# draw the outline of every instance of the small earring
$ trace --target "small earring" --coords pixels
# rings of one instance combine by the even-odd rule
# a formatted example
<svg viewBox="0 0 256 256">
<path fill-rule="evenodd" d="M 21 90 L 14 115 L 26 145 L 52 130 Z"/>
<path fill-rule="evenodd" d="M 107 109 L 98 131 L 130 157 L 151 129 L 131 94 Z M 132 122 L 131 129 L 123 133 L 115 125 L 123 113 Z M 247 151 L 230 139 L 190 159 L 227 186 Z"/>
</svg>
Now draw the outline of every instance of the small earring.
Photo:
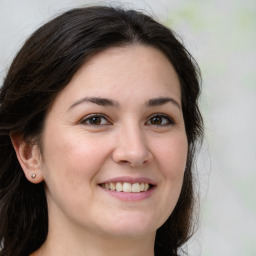
<svg viewBox="0 0 256 256">
<path fill-rule="evenodd" d="M 31 177 L 33 180 L 36 176 L 36 174 L 32 174 Z"/>
</svg>

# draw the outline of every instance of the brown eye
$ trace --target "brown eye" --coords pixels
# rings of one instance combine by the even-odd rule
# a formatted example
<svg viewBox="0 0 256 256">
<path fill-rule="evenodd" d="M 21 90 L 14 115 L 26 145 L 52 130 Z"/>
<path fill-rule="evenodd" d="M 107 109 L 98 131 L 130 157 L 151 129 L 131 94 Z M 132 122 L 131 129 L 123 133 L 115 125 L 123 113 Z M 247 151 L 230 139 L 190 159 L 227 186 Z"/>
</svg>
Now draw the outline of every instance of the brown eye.
<svg viewBox="0 0 256 256">
<path fill-rule="evenodd" d="M 151 124 L 156 125 L 161 125 L 163 120 L 162 121 L 162 117 L 158 116 L 154 116 L 156 117 L 151 118 Z"/>
<path fill-rule="evenodd" d="M 83 119 L 81 123 L 83 124 L 97 126 L 103 125 L 107 125 L 111 123 L 106 119 L 107 118 L 101 115 L 90 115 L 90 116 Z"/>
<path fill-rule="evenodd" d="M 174 124 L 173 120 L 169 117 L 164 115 L 157 114 L 159 115 L 156 115 L 152 117 L 148 120 L 146 124 L 148 125 L 163 126 Z"/>
<path fill-rule="evenodd" d="M 100 125 L 101 123 L 101 117 L 92 117 L 88 119 L 88 122 L 93 125 Z"/>
</svg>

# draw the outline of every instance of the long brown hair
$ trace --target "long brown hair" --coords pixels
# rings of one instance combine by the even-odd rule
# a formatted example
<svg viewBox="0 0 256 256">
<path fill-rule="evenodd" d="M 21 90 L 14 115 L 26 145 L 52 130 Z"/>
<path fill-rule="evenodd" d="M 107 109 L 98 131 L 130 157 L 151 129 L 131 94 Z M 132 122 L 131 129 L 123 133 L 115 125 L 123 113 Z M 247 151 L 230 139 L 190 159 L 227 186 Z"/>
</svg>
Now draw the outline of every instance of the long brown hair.
<svg viewBox="0 0 256 256">
<path fill-rule="evenodd" d="M 9 256 L 26 256 L 39 248 L 44 242 L 47 236 L 48 228 L 48 217 L 46 197 L 43 184 L 31 184 L 26 178 L 17 159 L 9 136 L 11 132 L 17 131 L 22 134 L 24 139 L 37 141 L 42 131 L 47 111 L 57 95 L 69 82 L 73 76 L 89 57 L 109 47 L 131 44 L 139 44 L 150 45 L 161 50 L 171 62 L 177 73 L 180 81 L 182 94 L 182 106 L 189 147 L 187 162 L 182 190 L 177 205 L 165 224 L 157 230 L 155 245 L 155 255 L 178 255 L 178 250 L 188 239 L 192 235 L 194 226 L 193 209 L 195 202 L 192 167 L 197 143 L 203 135 L 203 123 L 198 107 L 198 98 L 200 91 L 200 74 L 197 64 L 172 31 L 154 20 L 150 17 L 137 11 L 118 8 L 98 6 L 70 10 L 47 23 L 37 30 L 26 42 L 13 61 L 0 92 L 0 240 L 2 244 L 0 255 Z"/>
</svg>

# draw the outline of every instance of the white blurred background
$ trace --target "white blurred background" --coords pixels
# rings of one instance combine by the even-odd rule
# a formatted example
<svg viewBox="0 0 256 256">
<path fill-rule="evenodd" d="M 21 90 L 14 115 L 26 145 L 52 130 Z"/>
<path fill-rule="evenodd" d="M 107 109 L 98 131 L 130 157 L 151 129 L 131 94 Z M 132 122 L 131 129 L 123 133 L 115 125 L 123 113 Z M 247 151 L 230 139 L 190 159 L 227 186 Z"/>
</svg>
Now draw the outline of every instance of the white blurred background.
<svg viewBox="0 0 256 256">
<path fill-rule="evenodd" d="M 71 8 L 91 4 L 116 4 L 121 3 L 125 6 L 146 11 L 162 22 L 176 31 L 181 37 L 189 50 L 198 62 L 202 72 L 203 80 L 203 91 L 201 99 L 201 107 L 205 122 L 205 142 L 200 154 L 198 167 L 201 190 L 201 225 L 198 232 L 188 245 L 190 256 L 256 256 L 256 112 L 256 0 L 147 0 L 107 1 L 65 0 L 0 0 L 0 87 L 6 73 L 8 66 L 26 38 L 37 28 L 50 18 Z"/>
</svg>

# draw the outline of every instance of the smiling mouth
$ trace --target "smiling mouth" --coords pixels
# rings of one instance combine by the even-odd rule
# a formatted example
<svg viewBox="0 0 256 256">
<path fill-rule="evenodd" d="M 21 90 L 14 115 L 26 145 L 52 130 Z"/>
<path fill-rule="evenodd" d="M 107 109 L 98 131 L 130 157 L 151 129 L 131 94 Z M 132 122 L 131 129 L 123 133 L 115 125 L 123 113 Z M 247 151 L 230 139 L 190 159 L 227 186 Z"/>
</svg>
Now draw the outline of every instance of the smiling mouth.
<svg viewBox="0 0 256 256">
<path fill-rule="evenodd" d="M 111 183 L 106 183 L 100 184 L 101 187 L 108 190 L 121 192 L 130 193 L 132 192 L 133 193 L 145 192 L 149 190 L 149 189 L 153 187 L 154 186 L 148 183 L 133 183 L 123 182 L 119 182 L 113 183 L 115 182 L 109 182 Z"/>
</svg>

